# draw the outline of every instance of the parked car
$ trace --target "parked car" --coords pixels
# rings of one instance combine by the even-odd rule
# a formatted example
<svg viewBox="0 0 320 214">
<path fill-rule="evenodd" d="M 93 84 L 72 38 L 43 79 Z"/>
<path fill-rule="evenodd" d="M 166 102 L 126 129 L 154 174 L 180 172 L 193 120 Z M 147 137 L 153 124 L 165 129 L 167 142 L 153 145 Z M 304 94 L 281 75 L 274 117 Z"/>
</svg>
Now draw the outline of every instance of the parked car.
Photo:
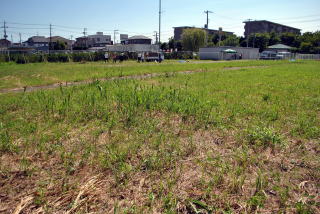
<svg viewBox="0 0 320 214">
<path fill-rule="evenodd" d="M 291 53 L 289 52 L 278 52 L 276 56 L 276 58 L 281 60 L 284 59 L 289 59 L 291 57 Z"/>
<path fill-rule="evenodd" d="M 277 58 L 277 52 L 273 51 L 263 51 L 260 55 L 260 59 L 263 60 L 276 60 Z"/>
<path fill-rule="evenodd" d="M 146 61 L 148 62 L 155 61 L 160 62 L 164 60 L 164 55 L 163 53 L 159 53 L 151 52 L 152 53 L 148 53 L 146 57 Z"/>
</svg>

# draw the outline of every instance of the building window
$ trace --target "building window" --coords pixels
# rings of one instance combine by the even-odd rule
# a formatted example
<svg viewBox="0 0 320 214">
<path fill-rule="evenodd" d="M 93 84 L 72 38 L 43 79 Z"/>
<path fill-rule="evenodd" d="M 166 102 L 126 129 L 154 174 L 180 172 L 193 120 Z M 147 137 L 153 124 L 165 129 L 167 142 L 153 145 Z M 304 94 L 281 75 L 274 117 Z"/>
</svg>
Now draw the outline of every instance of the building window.
<svg viewBox="0 0 320 214">
<path fill-rule="evenodd" d="M 97 38 L 97 42 L 100 42 L 100 38 Z"/>
</svg>

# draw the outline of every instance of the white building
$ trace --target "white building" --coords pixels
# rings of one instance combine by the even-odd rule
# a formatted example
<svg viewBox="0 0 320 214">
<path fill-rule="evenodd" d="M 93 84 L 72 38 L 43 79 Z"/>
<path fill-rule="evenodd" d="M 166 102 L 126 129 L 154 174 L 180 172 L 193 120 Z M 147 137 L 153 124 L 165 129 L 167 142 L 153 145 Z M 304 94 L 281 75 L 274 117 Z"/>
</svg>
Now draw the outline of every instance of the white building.
<svg viewBox="0 0 320 214">
<path fill-rule="evenodd" d="M 94 35 L 90 35 L 86 38 L 88 38 L 88 46 L 91 47 L 101 47 L 112 44 L 111 37 L 111 35 L 104 35 L 103 32 L 98 32 Z"/>
</svg>

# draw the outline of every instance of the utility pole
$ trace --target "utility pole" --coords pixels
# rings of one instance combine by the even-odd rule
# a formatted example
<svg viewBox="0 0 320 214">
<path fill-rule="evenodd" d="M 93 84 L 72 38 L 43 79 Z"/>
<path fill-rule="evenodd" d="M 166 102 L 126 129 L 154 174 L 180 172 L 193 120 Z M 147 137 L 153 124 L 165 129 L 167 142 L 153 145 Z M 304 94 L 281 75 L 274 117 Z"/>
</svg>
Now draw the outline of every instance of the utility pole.
<svg viewBox="0 0 320 214">
<path fill-rule="evenodd" d="M 7 39 L 8 36 L 6 32 L 6 28 L 9 28 L 6 26 L 6 22 L 4 20 L 4 26 L 3 24 L 4 32 L 4 39 Z"/>
<path fill-rule="evenodd" d="M 159 41 L 158 39 L 159 43 L 160 45 L 161 43 L 161 22 L 162 8 L 162 2 L 163 1 L 159 0 Z"/>
<path fill-rule="evenodd" d="M 13 45 L 13 37 L 11 33 L 11 42 Z"/>
<path fill-rule="evenodd" d="M 154 33 L 155 39 L 155 44 L 158 44 L 158 32 L 156 31 L 154 31 L 155 35 Z"/>
<path fill-rule="evenodd" d="M 6 30 L 8 27 L 7 28 L 6 23 L 4 20 L 3 27 L 0 27 L 4 29 L 4 38 L 6 41 L 8 36 Z M 8 43 L 7 41 L 6 44 L 7 48 L 9 44 Z"/>
<path fill-rule="evenodd" d="M 87 32 L 87 28 L 84 28 L 83 35 L 84 35 L 85 43 L 85 47 L 86 49 L 88 45 L 87 41 L 88 39 L 86 37 Z"/>
<path fill-rule="evenodd" d="M 116 34 L 118 34 L 119 30 L 114 30 L 114 46 L 116 43 Z"/>
<path fill-rule="evenodd" d="M 206 29 L 209 29 L 208 25 L 209 23 L 209 13 L 213 13 L 213 12 L 208 10 L 203 12 L 207 14 L 207 23 L 206 21 L 207 25 L 206 23 Z"/>
<path fill-rule="evenodd" d="M 50 34 L 49 41 L 49 50 L 48 48 L 49 51 L 49 55 L 50 53 L 51 48 L 52 36 L 52 24 L 50 24 L 50 28 L 49 26 L 50 30 Z"/>
<path fill-rule="evenodd" d="M 73 35 L 71 35 L 71 52 L 73 52 Z"/>
<path fill-rule="evenodd" d="M 250 24 L 248 24 L 246 31 L 247 29 L 247 36 L 246 34 L 247 38 L 247 49 L 249 47 L 249 43 L 250 31 Z M 245 21 L 246 24 L 251 22 L 253 20 L 251 19 L 247 19 L 249 20 Z"/>
<path fill-rule="evenodd" d="M 22 43 L 21 37 L 21 33 L 19 33 L 20 43 L 20 47 Z"/>
<path fill-rule="evenodd" d="M 219 48 L 221 46 L 221 42 L 222 32 L 222 27 L 220 27 L 219 30 Z"/>
<path fill-rule="evenodd" d="M 208 32 L 209 26 L 208 28 L 209 20 L 209 13 L 214 13 L 211 11 L 207 10 L 203 12 L 207 14 L 207 21 L 205 27 L 206 32 L 206 36 L 205 41 L 207 47 L 208 40 L 208 36 L 209 30 Z"/>
</svg>

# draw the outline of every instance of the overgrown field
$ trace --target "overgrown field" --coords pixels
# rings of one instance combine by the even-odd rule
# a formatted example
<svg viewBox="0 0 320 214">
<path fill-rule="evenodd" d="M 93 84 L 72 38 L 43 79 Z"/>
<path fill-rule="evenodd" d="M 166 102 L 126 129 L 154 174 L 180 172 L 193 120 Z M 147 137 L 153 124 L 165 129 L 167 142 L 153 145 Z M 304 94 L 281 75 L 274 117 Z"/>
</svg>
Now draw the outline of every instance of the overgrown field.
<svg viewBox="0 0 320 214">
<path fill-rule="evenodd" d="M 165 73 L 188 70 L 193 71 L 204 69 L 217 69 L 228 66 L 249 66 L 269 64 L 281 64 L 284 62 L 278 61 L 273 62 L 255 61 L 238 61 L 225 63 L 213 63 L 209 61 L 191 61 L 184 63 L 180 63 L 179 61 L 167 60 L 160 64 L 154 63 L 138 63 L 135 61 L 130 61 L 114 64 L 110 62 L 108 63 L 101 62 L 75 63 L 36 63 L 26 64 L 4 63 L 0 63 L 0 90 L 3 89 L 30 86 L 45 85 L 62 82 L 70 82 L 104 78 L 155 73 Z"/>
<path fill-rule="evenodd" d="M 320 62 L 312 61 L 284 62 L 248 62 L 205 64 L 163 65 L 143 66 L 130 70 L 130 66 L 121 68 L 129 73 L 165 71 L 200 69 L 207 71 L 189 74 L 170 74 L 160 77 L 142 80 L 120 80 L 101 82 L 94 80 L 91 84 L 38 92 L 0 95 L 0 213 L 11 213 L 16 210 L 22 213 L 300 213 L 320 213 L 320 203 Z M 89 69 L 90 65 L 78 66 L 84 70 Z M 108 69 L 100 64 L 95 64 L 96 68 Z M 265 65 L 253 67 L 247 67 L 253 65 Z"/>
</svg>

